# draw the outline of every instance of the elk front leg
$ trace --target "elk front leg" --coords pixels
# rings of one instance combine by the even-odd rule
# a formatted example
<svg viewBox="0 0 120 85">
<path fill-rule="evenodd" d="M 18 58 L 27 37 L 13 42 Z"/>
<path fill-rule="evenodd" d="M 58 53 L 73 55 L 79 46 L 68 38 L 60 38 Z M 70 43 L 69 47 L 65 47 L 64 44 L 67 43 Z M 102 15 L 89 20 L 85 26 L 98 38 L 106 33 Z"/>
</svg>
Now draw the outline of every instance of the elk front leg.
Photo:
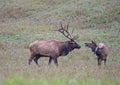
<svg viewBox="0 0 120 85">
<path fill-rule="evenodd" d="M 100 66 L 102 61 L 99 57 L 98 60 L 98 66 Z"/>
<path fill-rule="evenodd" d="M 52 61 L 53 58 L 51 56 L 49 59 L 48 65 L 50 65 Z"/>
</svg>

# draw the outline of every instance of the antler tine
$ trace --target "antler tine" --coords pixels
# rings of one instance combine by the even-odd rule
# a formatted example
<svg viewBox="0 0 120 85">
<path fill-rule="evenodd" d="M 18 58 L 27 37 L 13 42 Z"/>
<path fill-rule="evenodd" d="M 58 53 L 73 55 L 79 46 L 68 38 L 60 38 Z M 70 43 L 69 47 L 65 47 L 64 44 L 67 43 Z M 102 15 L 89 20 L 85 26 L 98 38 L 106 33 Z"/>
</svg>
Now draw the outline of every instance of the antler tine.
<svg viewBox="0 0 120 85">
<path fill-rule="evenodd" d="M 74 30 L 75 29 L 72 29 L 71 34 L 73 34 Z"/>
<path fill-rule="evenodd" d="M 63 31 L 64 30 L 61 22 L 60 23 L 60 28 L 57 30 L 61 31 L 62 30 Z"/>
<path fill-rule="evenodd" d="M 68 30 L 69 23 L 67 23 L 66 28 L 66 32 L 68 35 L 68 37 L 69 35 L 71 39 L 73 39 L 72 35 L 70 35 L 73 33 L 73 29 L 71 34 L 69 31 Z"/>
<path fill-rule="evenodd" d="M 68 30 L 68 22 L 66 26 L 67 29 L 65 30 Z"/>
<path fill-rule="evenodd" d="M 65 29 L 66 26 L 63 27 L 62 23 L 60 21 L 61 28 L 57 30 L 59 31 L 59 32 L 63 34 L 63 35 L 69 39 L 73 39 L 72 38 L 69 32 L 68 31 L 68 23 L 67 25 L 67 29 Z"/>
<path fill-rule="evenodd" d="M 72 35 L 75 29 L 72 29 L 72 31 L 70 33 L 68 29 L 69 23 L 67 23 L 66 28 L 66 30 L 65 30 L 68 35 L 69 39 L 73 40 L 77 40 L 79 37 L 79 35 L 73 36 Z"/>
</svg>

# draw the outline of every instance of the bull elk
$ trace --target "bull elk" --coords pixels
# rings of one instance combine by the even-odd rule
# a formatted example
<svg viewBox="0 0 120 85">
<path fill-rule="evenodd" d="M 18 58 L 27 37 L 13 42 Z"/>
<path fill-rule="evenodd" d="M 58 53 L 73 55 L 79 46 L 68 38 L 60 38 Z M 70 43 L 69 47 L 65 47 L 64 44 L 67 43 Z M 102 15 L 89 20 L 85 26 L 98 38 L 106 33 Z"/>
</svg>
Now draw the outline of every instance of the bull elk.
<svg viewBox="0 0 120 85">
<path fill-rule="evenodd" d="M 102 43 L 98 43 L 98 44 L 95 42 L 94 41 L 90 42 L 85 43 L 85 46 L 89 47 L 90 48 L 91 48 L 92 51 L 95 55 L 96 53 L 98 64 L 98 66 L 100 66 L 102 61 L 104 61 L 105 66 L 106 64 L 106 62 L 108 53 L 108 49 L 106 45 Z"/>
<path fill-rule="evenodd" d="M 68 24 L 63 27 L 62 23 L 61 22 L 60 27 L 58 30 L 55 30 L 61 33 L 67 38 L 69 39 L 68 41 L 64 41 L 52 40 L 45 41 L 43 40 L 39 40 L 32 42 L 29 46 L 29 50 L 30 48 L 31 55 L 28 61 L 29 65 L 32 61 L 33 59 L 37 66 L 38 64 L 38 59 L 41 57 L 49 57 L 49 61 L 48 64 L 50 65 L 52 61 L 52 59 L 57 67 L 58 65 L 57 57 L 58 58 L 60 56 L 66 56 L 70 52 L 75 49 L 80 49 L 81 47 L 80 45 L 75 42 L 75 40 L 78 38 L 76 38 L 71 35 L 72 33 L 71 34 L 68 30 Z"/>
</svg>

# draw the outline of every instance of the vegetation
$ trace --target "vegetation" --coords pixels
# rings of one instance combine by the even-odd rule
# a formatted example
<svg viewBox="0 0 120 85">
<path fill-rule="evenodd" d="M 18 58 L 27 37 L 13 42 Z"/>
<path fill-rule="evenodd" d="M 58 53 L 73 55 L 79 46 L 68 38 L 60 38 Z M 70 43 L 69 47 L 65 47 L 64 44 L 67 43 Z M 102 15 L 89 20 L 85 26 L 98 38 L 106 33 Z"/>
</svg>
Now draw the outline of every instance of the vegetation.
<svg viewBox="0 0 120 85">
<path fill-rule="evenodd" d="M 41 85 L 81 85 L 120 85 L 120 28 L 120 0 L 0 0 L 0 85 Z M 61 21 L 64 23 L 69 22 L 69 29 L 75 28 L 74 35 L 78 34 L 80 38 L 76 41 L 83 47 L 79 50 L 75 50 L 68 55 L 64 57 L 59 57 L 59 67 L 57 67 L 53 64 L 50 66 L 48 66 L 48 58 L 43 58 L 39 59 L 40 67 L 36 66 L 32 61 L 31 65 L 28 65 L 28 59 L 30 55 L 29 48 L 28 50 L 28 45 L 32 42 L 36 40 L 46 40 L 51 39 L 64 40 L 68 40 L 64 36 L 59 33 L 51 30 L 58 28 Z M 91 50 L 85 47 L 84 43 L 91 40 L 95 40 L 97 42 L 102 42 L 106 44 L 109 48 L 109 53 L 108 57 L 107 66 L 105 67 L 103 63 L 101 67 L 97 67 L 97 62 L 96 57 L 91 51 Z"/>
</svg>

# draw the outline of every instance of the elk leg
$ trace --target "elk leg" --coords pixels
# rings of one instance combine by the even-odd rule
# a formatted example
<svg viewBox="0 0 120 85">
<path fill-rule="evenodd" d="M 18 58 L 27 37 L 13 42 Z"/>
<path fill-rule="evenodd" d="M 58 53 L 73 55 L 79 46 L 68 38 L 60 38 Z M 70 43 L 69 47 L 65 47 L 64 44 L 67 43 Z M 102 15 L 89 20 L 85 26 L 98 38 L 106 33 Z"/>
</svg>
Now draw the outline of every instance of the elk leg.
<svg viewBox="0 0 120 85">
<path fill-rule="evenodd" d="M 51 56 L 49 59 L 48 65 L 50 65 L 52 61 L 53 58 Z"/>
<path fill-rule="evenodd" d="M 98 60 L 98 66 L 100 66 L 102 61 L 99 57 Z"/>
<path fill-rule="evenodd" d="M 36 64 L 37 66 L 38 64 L 38 60 L 40 57 L 40 55 L 36 55 L 34 59 L 34 61 Z"/>
<path fill-rule="evenodd" d="M 28 61 L 29 66 L 35 56 L 32 54 L 31 55 L 31 56 Z"/>
<path fill-rule="evenodd" d="M 58 63 L 57 58 L 55 58 L 53 59 L 56 66 L 58 66 Z"/>
<path fill-rule="evenodd" d="M 104 64 L 106 67 L 106 60 L 108 59 L 104 59 Z"/>
</svg>

